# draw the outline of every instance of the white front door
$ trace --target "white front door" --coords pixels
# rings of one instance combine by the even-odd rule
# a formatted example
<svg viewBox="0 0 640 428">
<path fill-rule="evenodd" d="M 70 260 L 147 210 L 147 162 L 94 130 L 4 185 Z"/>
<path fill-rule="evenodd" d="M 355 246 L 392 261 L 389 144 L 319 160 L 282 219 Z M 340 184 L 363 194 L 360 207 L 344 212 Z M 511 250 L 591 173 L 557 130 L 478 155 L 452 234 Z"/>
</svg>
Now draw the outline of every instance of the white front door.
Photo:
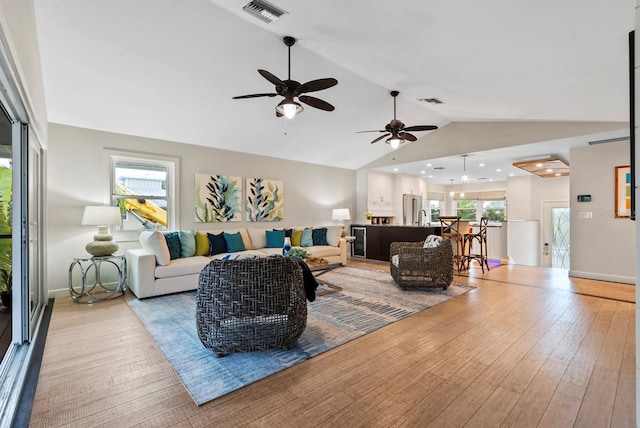
<svg viewBox="0 0 640 428">
<path fill-rule="evenodd" d="M 543 267 L 548 267 L 566 269 L 570 269 L 570 213 L 569 202 L 544 202 L 543 227 L 543 244 L 542 248 L 543 260 Z"/>
</svg>

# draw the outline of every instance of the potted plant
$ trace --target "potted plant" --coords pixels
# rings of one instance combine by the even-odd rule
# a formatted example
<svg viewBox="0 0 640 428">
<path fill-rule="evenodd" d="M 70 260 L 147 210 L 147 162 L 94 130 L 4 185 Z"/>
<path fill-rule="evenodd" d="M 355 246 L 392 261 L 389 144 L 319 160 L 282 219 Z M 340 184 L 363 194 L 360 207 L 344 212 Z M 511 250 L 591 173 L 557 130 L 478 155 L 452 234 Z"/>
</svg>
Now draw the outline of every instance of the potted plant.
<svg viewBox="0 0 640 428">
<path fill-rule="evenodd" d="M 305 259 L 311 256 L 311 254 L 306 250 L 302 248 L 298 247 L 294 247 L 285 252 L 285 256 L 292 257 L 296 257 L 301 259 Z"/>
<path fill-rule="evenodd" d="M 12 269 L 0 268 L 0 300 L 5 307 L 9 308 L 11 307 L 12 293 L 11 295 L 12 287 Z"/>
</svg>

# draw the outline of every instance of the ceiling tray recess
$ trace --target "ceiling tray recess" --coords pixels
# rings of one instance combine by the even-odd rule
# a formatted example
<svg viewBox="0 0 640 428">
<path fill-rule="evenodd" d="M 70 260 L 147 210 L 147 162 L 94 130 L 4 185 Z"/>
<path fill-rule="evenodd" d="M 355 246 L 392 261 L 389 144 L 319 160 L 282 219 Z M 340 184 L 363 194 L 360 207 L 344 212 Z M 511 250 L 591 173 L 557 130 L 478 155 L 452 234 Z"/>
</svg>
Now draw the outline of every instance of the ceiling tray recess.
<svg viewBox="0 0 640 428">
<path fill-rule="evenodd" d="M 542 178 L 548 178 L 565 176 L 569 176 L 570 170 L 569 165 L 559 158 L 546 158 L 542 159 L 522 161 L 513 163 L 513 166 L 517 167 Z"/>
</svg>

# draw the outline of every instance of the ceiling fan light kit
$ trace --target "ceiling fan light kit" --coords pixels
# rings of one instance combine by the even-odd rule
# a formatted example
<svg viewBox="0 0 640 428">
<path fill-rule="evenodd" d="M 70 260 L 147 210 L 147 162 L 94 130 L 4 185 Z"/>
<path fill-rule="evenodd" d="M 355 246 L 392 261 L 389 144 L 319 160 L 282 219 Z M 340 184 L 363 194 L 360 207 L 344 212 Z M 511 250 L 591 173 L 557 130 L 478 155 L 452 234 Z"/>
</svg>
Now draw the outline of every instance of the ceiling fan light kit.
<svg viewBox="0 0 640 428">
<path fill-rule="evenodd" d="M 396 98 L 399 94 L 399 91 L 394 90 L 389 93 L 393 97 L 394 103 L 394 118 L 386 125 L 384 130 L 360 131 L 358 133 L 371 132 L 381 132 L 385 134 L 373 140 L 371 144 L 375 143 L 385 138 L 391 136 L 385 142 L 390 145 L 393 150 L 397 149 L 400 145 L 406 141 L 416 141 L 418 138 L 409 132 L 436 130 L 438 127 L 434 125 L 422 125 L 406 127 L 400 120 L 396 119 Z"/>
<path fill-rule="evenodd" d="M 304 110 L 301 104 L 296 101 L 296 97 L 302 103 L 315 108 L 326 111 L 333 111 L 336 107 L 325 101 L 305 94 L 309 92 L 313 92 L 323 90 L 337 85 L 338 81 L 333 78 L 326 78 L 309 81 L 303 84 L 291 79 L 291 47 L 295 44 L 296 39 L 287 35 L 283 39 L 284 44 L 288 47 L 288 79 L 282 80 L 266 70 L 259 69 L 258 73 L 267 80 L 275 85 L 275 93 L 261 93 L 245 95 L 233 97 L 233 99 L 242 99 L 249 98 L 282 96 L 285 99 L 276 106 L 276 117 L 283 117 L 291 119 Z"/>
</svg>

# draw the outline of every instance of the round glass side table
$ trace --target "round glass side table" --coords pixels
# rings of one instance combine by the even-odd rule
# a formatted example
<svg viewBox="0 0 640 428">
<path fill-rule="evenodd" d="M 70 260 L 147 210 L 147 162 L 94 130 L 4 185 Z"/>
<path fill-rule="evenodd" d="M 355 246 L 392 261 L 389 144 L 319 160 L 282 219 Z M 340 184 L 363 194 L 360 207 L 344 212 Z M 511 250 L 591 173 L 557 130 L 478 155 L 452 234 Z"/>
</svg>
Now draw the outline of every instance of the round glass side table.
<svg viewBox="0 0 640 428">
<path fill-rule="evenodd" d="M 71 264 L 69 270 L 69 292 L 74 302 L 90 304 L 115 298 L 124 295 L 126 290 L 127 270 L 127 265 L 125 255 L 111 255 L 109 256 L 96 256 L 76 257 Z"/>
</svg>

